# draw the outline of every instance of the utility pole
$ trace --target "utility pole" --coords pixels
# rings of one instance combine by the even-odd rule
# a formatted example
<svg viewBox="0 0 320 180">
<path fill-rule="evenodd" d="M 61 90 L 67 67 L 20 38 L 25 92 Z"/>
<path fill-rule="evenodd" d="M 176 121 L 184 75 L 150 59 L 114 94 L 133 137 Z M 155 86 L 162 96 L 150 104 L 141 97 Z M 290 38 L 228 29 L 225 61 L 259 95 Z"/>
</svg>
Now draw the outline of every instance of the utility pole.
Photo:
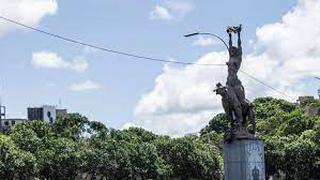
<svg viewBox="0 0 320 180">
<path fill-rule="evenodd" d="M 1 133 L 3 129 L 2 125 L 3 127 L 3 122 L 2 122 L 5 117 L 6 111 L 5 113 L 6 109 L 5 106 L 2 106 L 2 94 L 3 90 L 2 90 L 3 88 L 1 84 L 0 85 L 0 131 Z"/>
<path fill-rule="evenodd" d="M 320 98 L 320 87 L 317 91 L 318 95 L 319 100 Z M 314 78 L 320 81 L 320 78 L 318 77 L 316 77 Z"/>
</svg>

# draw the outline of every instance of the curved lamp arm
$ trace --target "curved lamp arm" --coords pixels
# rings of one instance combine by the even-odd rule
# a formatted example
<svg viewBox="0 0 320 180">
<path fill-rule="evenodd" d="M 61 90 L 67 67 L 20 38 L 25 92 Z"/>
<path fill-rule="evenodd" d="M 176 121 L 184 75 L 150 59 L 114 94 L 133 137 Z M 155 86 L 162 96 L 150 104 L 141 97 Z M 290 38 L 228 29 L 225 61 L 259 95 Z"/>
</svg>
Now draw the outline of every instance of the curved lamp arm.
<svg viewBox="0 0 320 180">
<path fill-rule="evenodd" d="M 207 35 L 212 36 L 218 39 L 224 44 L 228 51 L 229 49 L 229 48 L 227 44 L 222 38 L 215 34 L 206 32 L 195 32 L 197 33 L 193 33 L 189 34 L 183 36 L 186 37 L 190 37 L 200 35 Z"/>
</svg>

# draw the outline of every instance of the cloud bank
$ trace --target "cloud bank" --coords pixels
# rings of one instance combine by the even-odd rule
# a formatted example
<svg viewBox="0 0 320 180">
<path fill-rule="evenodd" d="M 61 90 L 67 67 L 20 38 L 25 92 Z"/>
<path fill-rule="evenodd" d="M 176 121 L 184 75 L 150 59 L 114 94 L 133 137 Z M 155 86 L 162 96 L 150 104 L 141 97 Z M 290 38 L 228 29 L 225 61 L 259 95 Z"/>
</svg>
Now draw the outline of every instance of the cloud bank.
<svg viewBox="0 0 320 180">
<path fill-rule="evenodd" d="M 265 82 L 281 91 L 285 92 L 290 96 L 284 96 L 272 90 L 249 78 L 243 74 L 239 74 L 242 81 L 246 89 L 246 94 L 249 99 L 262 96 L 272 96 L 291 100 L 307 93 L 309 80 L 310 76 L 320 76 L 320 0 L 299 0 L 296 6 L 282 17 L 281 21 L 274 23 L 265 25 L 257 29 L 256 34 L 256 39 L 254 43 L 255 49 L 254 51 L 244 56 L 242 70 Z M 140 126 L 158 133 L 172 135 L 180 135 L 196 132 L 207 124 L 210 119 L 218 112 L 222 112 L 221 101 L 219 97 L 212 93 L 215 83 L 220 82 L 224 83 L 227 71 L 226 67 L 202 67 L 191 65 L 181 68 L 172 67 L 167 65 L 163 68 L 163 73 L 158 76 L 155 81 L 155 85 L 151 91 L 142 96 L 136 106 L 134 111 L 135 119 L 134 124 Z M 206 55 L 195 61 L 197 63 L 225 63 L 228 59 L 228 55 L 224 52 L 214 52 Z"/>
<path fill-rule="evenodd" d="M 27 25 L 32 26 L 37 26 L 42 18 L 43 18 L 47 15 L 53 15 L 57 12 L 58 8 L 58 5 L 56 0 L 1 0 L 0 3 L 0 15 L 20 22 Z M 1 20 L 0 21 L 0 36 L 4 35 L 10 31 L 16 29 L 20 28 L 19 27 Z"/>
</svg>

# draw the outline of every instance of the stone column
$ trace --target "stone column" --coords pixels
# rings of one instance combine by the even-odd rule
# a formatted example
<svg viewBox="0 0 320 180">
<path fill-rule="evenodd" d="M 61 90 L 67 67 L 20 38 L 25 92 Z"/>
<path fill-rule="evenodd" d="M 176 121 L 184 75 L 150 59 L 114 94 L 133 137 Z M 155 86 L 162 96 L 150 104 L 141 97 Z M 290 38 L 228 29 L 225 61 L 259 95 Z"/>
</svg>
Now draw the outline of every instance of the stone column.
<svg viewBox="0 0 320 180">
<path fill-rule="evenodd" d="M 263 141 L 258 139 L 243 139 L 237 140 L 237 139 L 230 142 L 224 142 L 224 164 L 225 180 L 265 180 L 265 176 L 264 145 Z"/>
</svg>

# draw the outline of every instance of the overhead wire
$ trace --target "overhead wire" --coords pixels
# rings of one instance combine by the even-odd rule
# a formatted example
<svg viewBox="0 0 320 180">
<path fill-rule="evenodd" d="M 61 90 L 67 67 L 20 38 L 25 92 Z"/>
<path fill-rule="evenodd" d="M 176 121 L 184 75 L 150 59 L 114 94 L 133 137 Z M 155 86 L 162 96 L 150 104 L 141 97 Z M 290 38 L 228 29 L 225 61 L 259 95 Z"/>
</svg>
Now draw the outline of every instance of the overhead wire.
<svg viewBox="0 0 320 180">
<path fill-rule="evenodd" d="M 154 61 L 166 63 L 172 63 L 186 65 L 199 65 L 204 66 L 202 65 L 209 66 L 223 66 L 226 64 L 213 64 L 209 63 L 205 64 L 195 63 L 189 62 L 177 61 L 165 59 L 156 58 L 139 55 L 122 51 L 107 48 L 87 43 L 64 36 L 53 33 L 36 28 L 27 25 L 11 19 L 7 18 L 3 16 L 0 16 L 0 18 L 6 21 L 17 25 L 34 31 L 53 37 L 61 40 L 80 45 L 103 51 L 105 51 L 110 53 L 131 57 L 136 58 L 142 60 Z"/>
<path fill-rule="evenodd" d="M 252 75 L 240 69 L 239 70 L 239 71 L 252 79 L 261 84 L 280 94 L 291 99 L 292 99 L 294 98 L 288 95 L 288 94 L 277 89 L 266 83 L 265 83 Z"/>
<path fill-rule="evenodd" d="M 82 42 L 79 40 L 60 35 L 36 28 L 27 25 L 17 21 L 8 18 L 0 15 L 0 19 L 2 19 L 13 24 L 23 27 L 27 29 L 35 31 L 46 35 L 55 38 L 71 43 L 72 43 L 88 47 L 111 53 L 125 56 L 147 61 L 153 61 L 165 63 L 171 63 L 184 65 L 188 65 L 209 66 L 226 66 L 226 64 L 219 64 L 205 63 L 207 64 L 201 63 L 195 63 L 191 62 L 177 61 L 165 59 L 150 57 L 140 55 L 126 52 L 112 49 L 103 47 L 101 46 L 95 45 L 88 43 Z M 267 84 L 248 73 L 242 70 L 239 71 L 246 75 L 250 78 L 269 88 L 278 93 L 287 97 L 291 97 L 286 94 L 286 93 L 282 92 L 275 88 L 270 85 Z"/>
</svg>

